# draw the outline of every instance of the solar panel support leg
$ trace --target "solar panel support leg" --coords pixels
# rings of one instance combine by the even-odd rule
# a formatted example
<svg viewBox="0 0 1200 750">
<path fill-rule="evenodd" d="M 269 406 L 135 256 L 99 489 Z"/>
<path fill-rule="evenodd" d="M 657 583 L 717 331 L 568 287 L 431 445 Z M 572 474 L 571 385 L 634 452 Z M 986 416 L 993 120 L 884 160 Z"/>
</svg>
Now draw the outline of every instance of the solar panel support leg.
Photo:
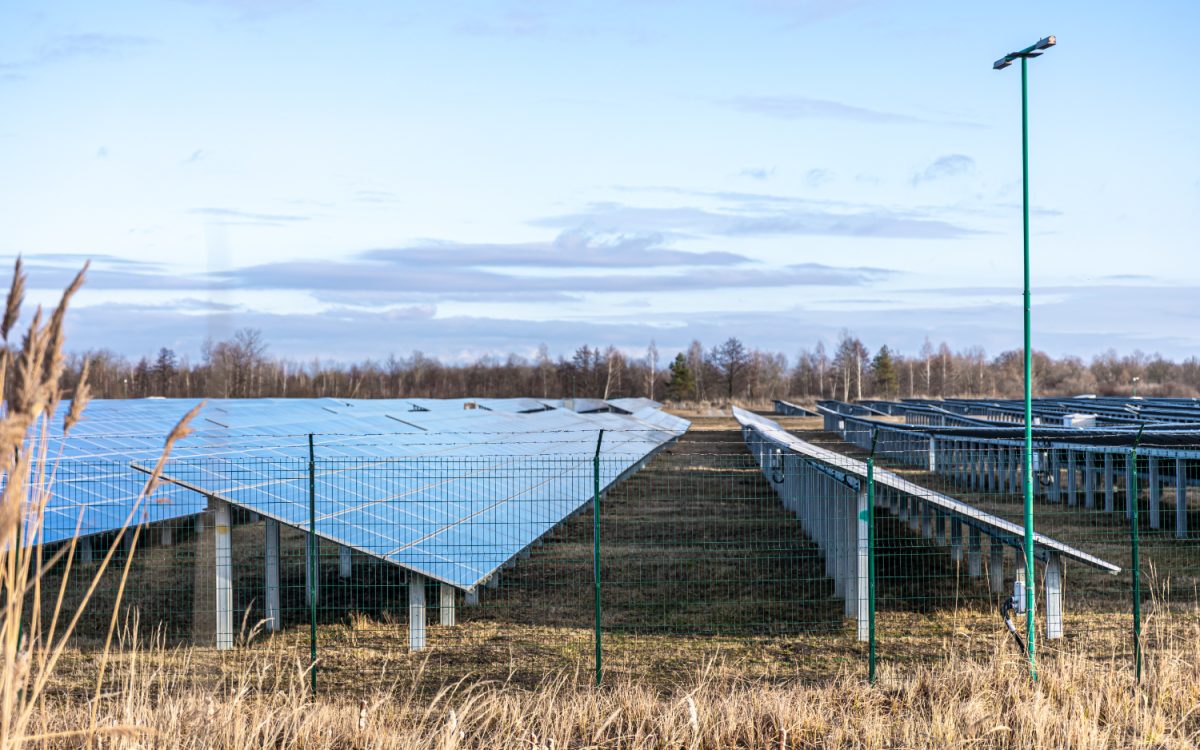
<svg viewBox="0 0 1200 750">
<path fill-rule="evenodd" d="M 267 630 L 277 632 L 281 629 L 280 608 L 280 529 L 279 522 L 273 519 L 266 519 L 264 527 L 265 597 L 265 615 Z"/>
<path fill-rule="evenodd" d="M 456 625 L 456 596 L 454 587 L 442 582 L 439 587 L 439 624 L 447 627 Z"/>
<path fill-rule="evenodd" d="M 949 519 L 950 529 L 950 544 L 951 556 L 954 562 L 961 563 L 963 559 L 963 546 L 962 539 L 963 525 L 962 521 L 957 518 Z"/>
<path fill-rule="evenodd" d="M 1011 449 L 1007 451 L 1008 457 L 1009 491 L 1015 494 L 1020 493 L 1022 488 L 1021 479 L 1023 469 L 1021 465 L 1022 451 Z"/>
<path fill-rule="evenodd" d="M 1115 491 L 1115 482 L 1113 462 L 1113 454 L 1105 452 L 1103 458 L 1104 507 L 1105 512 L 1112 513 L 1115 507 L 1114 497 Z"/>
<path fill-rule="evenodd" d="M 928 455 L 928 470 L 932 473 L 936 473 L 938 470 L 937 451 L 937 439 L 933 436 L 929 436 Z"/>
<path fill-rule="evenodd" d="M 1060 503 L 1062 494 L 1060 485 L 1061 479 L 1061 470 L 1058 452 L 1056 449 L 1050 449 L 1048 453 L 1047 469 L 1050 475 L 1050 481 L 1047 491 L 1047 500 L 1052 503 Z"/>
<path fill-rule="evenodd" d="M 1019 613 L 1026 613 L 1026 570 L 1024 550 L 1019 547 L 1015 549 L 1016 556 L 1015 567 L 1014 592 L 1014 597 L 1016 604 L 1016 611 Z"/>
<path fill-rule="evenodd" d="M 409 599 L 409 647 L 411 651 L 423 650 L 426 645 L 426 616 L 425 577 L 419 574 L 410 572 L 408 589 Z"/>
<path fill-rule="evenodd" d="M 352 551 L 349 547 L 343 546 L 339 546 L 339 577 L 342 579 L 350 579 L 352 576 L 353 563 L 352 558 Z"/>
<path fill-rule="evenodd" d="M 1052 552 L 1048 558 L 1046 569 L 1045 578 L 1046 639 L 1057 639 L 1063 637 L 1063 585 L 1064 581 L 1063 564 L 1060 555 Z"/>
<path fill-rule="evenodd" d="M 857 511 L 855 515 L 856 545 L 856 616 L 857 624 L 856 633 L 858 641 L 867 642 L 870 636 L 869 605 L 870 601 L 869 568 L 869 529 L 868 494 L 865 482 L 857 493 Z"/>
<path fill-rule="evenodd" d="M 1128 453 L 1125 457 L 1125 514 L 1127 519 L 1131 520 L 1133 516 L 1133 508 L 1136 501 L 1135 493 L 1131 491 L 1134 487 L 1133 477 L 1134 467 L 1134 457 Z"/>
<path fill-rule="evenodd" d="M 840 547 L 841 574 L 845 580 L 845 612 L 848 617 L 857 618 L 858 608 L 858 587 L 859 579 L 857 573 L 858 568 L 857 521 L 857 491 L 841 486 L 838 501 L 840 520 L 838 531 Z"/>
<path fill-rule="evenodd" d="M 470 607 L 479 606 L 479 593 L 478 588 L 464 592 L 464 605 Z"/>
<path fill-rule="evenodd" d="M 164 547 L 170 547 L 173 543 L 173 528 L 170 521 L 162 526 L 160 533 L 160 545 Z"/>
<path fill-rule="evenodd" d="M 227 650 L 233 647 L 232 559 L 231 550 L 231 516 L 229 504 L 223 500 L 210 499 L 214 511 L 215 569 L 215 581 L 216 649 Z"/>
<path fill-rule="evenodd" d="M 1072 450 L 1067 450 L 1067 465 L 1066 504 L 1069 506 L 1077 506 L 1077 473 L 1078 466 L 1076 458 L 1076 452 Z"/>
<path fill-rule="evenodd" d="M 92 537 L 84 537 L 77 542 L 78 552 L 80 562 L 86 564 L 93 562 L 94 557 Z"/>
<path fill-rule="evenodd" d="M 933 513 L 932 509 L 928 503 L 922 503 L 920 516 L 921 520 L 921 532 L 922 536 L 928 539 L 933 538 Z"/>
<path fill-rule="evenodd" d="M 1094 509 L 1096 506 L 1096 471 L 1094 455 L 1091 451 L 1083 453 L 1084 489 L 1084 504 L 1086 509 Z"/>
<path fill-rule="evenodd" d="M 1149 523 L 1151 529 L 1161 529 L 1161 496 L 1162 486 L 1159 468 L 1159 460 L 1155 457 L 1149 457 Z"/>
<path fill-rule="evenodd" d="M 974 578 L 978 578 L 982 576 L 982 533 L 978 528 L 972 527 L 968 527 L 968 546 L 967 550 L 968 570 L 969 577 Z"/>
<path fill-rule="evenodd" d="M 988 575 L 989 591 L 995 594 L 1004 592 L 1004 545 L 995 537 L 989 537 L 989 564 Z"/>
<path fill-rule="evenodd" d="M 1175 475 L 1176 480 L 1175 489 L 1175 537 L 1181 539 L 1185 539 L 1188 533 L 1187 510 L 1187 485 L 1186 460 L 1182 458 L 1176 458 Z"/>
</svg>

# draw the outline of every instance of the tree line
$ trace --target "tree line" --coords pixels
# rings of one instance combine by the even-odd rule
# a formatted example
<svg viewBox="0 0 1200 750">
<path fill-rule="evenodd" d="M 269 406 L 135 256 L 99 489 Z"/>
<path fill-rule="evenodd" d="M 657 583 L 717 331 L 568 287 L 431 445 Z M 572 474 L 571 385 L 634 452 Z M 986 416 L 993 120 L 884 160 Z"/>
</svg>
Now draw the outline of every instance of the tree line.
<svg viewBox="0 0 1200 750">
<path fill-rule="evenodd" d="M 785 354 L 748 347 L 735 336 L 708 349 L 698 340 L 670 360 L 663 362 L 653 341 L 641 356 L 632 356 L 614 347 L 581 346 L 570 356 L 552 357 L 544 344 L 532 358 L 512 354 L 485 356 L 466 364 L 447 364 L 418 351 L 405 356 L 346 364 L 313 360 L 305 362 L 272 356 L 260 331 L 244 328 L 226 340 L 208 341 L 195 362 L 164 347 L 154 356 L 132 360 L 105 349 L 69 355 L 66 378 L 68 388 L 77 382 L 85 361 L 89 363 L 89 382 L 96 398 L 180 397 L 330 397 L 363 398 L 412 397 L 443 398 L 473 397 L 610 398 L 640 396 L 675 402 L 765 402 L 779 397 L 799 400 L 924 397 L 1020 397 L 1023 379 L 1022 352 L 1014 349 L 989 358 L 980 346 L 953 351 L 945 342 L 935 347 L 928 339 L 917 353 L 906 355 L 883 345 L 873 351 L 849 331 L 843 331 L 831 352 L 820 342 L 789 359 Z M 1035 393 L 1051 397 L 1086 393 L 1200 396 L 1200 360 L 1192 356 L 1179 363 L 1139 352 L 1121 356 L 1111 350 L 1086 362 L 1075 356 L 1053 358 L 1039 351 L 1034 354 Z"/>
</svg>

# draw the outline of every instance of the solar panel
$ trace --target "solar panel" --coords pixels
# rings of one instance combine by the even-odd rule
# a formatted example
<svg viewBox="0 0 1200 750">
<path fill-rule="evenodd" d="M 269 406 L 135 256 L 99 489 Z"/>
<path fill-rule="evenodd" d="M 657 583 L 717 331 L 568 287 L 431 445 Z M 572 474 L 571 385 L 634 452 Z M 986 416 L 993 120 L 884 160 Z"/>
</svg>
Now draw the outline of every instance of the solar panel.
<svg viewBox="0 0 1200 750">
<path fill-rule="evenodd" d="M 210 401 L 192 424 L 197 432 L 176 444 L 164 473 L 166 502 L 148 504 L 143 518 L 154 522 L 203 512 L 208 495 L 305 530 L 311 523 L 319 536 L 461 588 L 470 589 L 593 498 L 592 460 L 599 430 L 607 430 L 602 447 L 601 486 L 606 488 L 653 451 L 682 434 L 690 423 L 646 405 L 632 415 L 549 408 L 534 399 L 472 400 L 397 399 L 393 400 L 258 399 Z M 72 537 L 78 521 L 81 535 L 119 529 L 128 515 L 138 486 L 158 458 L 164 436 L 197 401 L 184 399 L 157 399 L 140 401 L 94 401 L 69 438 L 53 427 L 45 449 L 63 465 L 75 466 L 66 483 L 54 486 L 46 517 L 55 523 L 51 542 Z M 316 516 L 309 514 L 308 437 L 314 433 Z M 93 475 L 79 467 L 103 465 L 106 471 Z"/>
</svg>

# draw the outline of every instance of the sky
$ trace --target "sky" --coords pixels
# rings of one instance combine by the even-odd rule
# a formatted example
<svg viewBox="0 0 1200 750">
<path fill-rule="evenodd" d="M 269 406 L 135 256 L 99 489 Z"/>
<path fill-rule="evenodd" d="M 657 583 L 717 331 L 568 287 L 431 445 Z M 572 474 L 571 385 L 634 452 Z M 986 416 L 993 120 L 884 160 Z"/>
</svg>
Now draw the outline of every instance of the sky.
<svg viewBox="0 0 1200 750">
<path fill-rule="evenodd" d="M 867 344 L 915 354 L 925 339 L 997 353 L 1021 347 L 1022 220 L 1020 66 L 994 72 L 992 61 L 1052 33 L 1059 44 L 1029 64 L 1030 184 L 1034 347 L 1058 355 L 1140 350 L 1182 359 L 1200 350 L 1200 96 L 1200 2 L 897 2 L 862 0 L 396 2 L 213 0 L 6 2 L 0 15 L 0 263 L 22 256 L 30 273 L 29 302 L 50 305 L 85 258 L 93 264 L 68 323 L 68 346 L 142 356 L 164 346 L 196 358 L 204 340 L 258 327 L 276 356 L 344 362 L 420 351 L 452 362 L 511 352 L 568 354 L 583 342 L 641 354 L 652 340 L 667 357 L 697 338 L 709 346 L 729 337 L 789 355 L 850 330 Z"/>
</svg>

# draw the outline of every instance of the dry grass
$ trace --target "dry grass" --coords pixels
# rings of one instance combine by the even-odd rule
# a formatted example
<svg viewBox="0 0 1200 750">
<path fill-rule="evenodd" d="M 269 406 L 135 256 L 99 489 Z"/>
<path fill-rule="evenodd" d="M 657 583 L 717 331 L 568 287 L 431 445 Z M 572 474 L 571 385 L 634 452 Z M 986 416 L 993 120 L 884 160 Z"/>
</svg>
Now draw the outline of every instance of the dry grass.
<svg viewBox="0 0 1200 750">
<path fill-rule="evenodd" d="M 869 686 L 857 675 L 839 675 L 819 685 L 782 685 L 728 679 L 719 662 L 700 669 L 676 687 L 664 689 L 633 680 L 615 680 L 601 689 L 591 687 L 589 674 L 558 674 L 529 689 L 503 682 L 461 683 L 430 698 L 414 688 L 421 676 L 395 684 L 382 683 L 365 698 L 310 696 L 301 664 L 263 655 L 223 685 L 204 687 L 191 683 L 186 662 L 153 647 L 124 662 L 112 676 L 114 689 L 99 698 L 98 725 L 131 728 L 118 737 L 108 737 L 105 746 L 207 748 L 885 748 L 1124 748 L 1129 747 L 1192 748 L 1200 737 L 1200 662 L 1193 640 L 1169 655 L 1150 659 L 1146 682 L 1137 689 L 1122 662 L 1098 666 L 1094 660 L 1065 652 L 1046 661 L 1040 683 L 1032 684 L 1006 642 L 997 639 L 987 658 L 953 658 L 941 664 L 893 672 L 885 666 L 878 686 Z M 90 706 L 86 699 L 59 696 L 44 703 L 31 729 L 47 737 L 86 723 Z M 77 738 L 39 743 L 43 747 L 77 747 Z"/>
</svg>

